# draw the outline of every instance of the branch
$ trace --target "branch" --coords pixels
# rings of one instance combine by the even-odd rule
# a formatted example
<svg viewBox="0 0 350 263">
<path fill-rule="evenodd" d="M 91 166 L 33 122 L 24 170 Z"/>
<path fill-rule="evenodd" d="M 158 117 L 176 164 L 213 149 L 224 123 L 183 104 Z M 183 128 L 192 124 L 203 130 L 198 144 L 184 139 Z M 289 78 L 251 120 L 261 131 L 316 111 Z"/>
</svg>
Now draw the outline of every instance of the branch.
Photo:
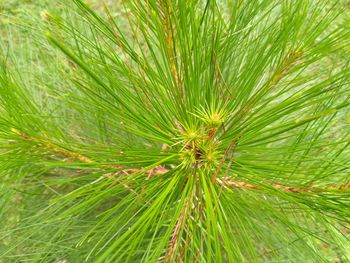
<svg viewBox="0 0 350 263">
<path fill-rule="evenodd" d="M 333 186 L 325 188 L 309 188 L 305 187 L 299 188 L 295 187 L 285 186 L 278 184 L 272 184 L 271 187 L 288 193 L 322 193 L 327 192 L 342 191 L 346 190 L 344 191 L 350 190 L 350 182 L 348 182 L 338 186 Z M 242 181 L 232 180 L 228 177 L 224 177 L 222 180 L 218 178 L 216 180 L 219 184 L 226 188 L 228 186 L 234 188 L 240 188 L 254 190 L 262 190 L 258 186 L 248 183 Z"/>
<path fill-rule="evenodd" d="M 93 163 L 94 161 L 88 157 L 84 156 L 80 154 L 69 151 L 50 141 L 46 139 L 42 139 L 30 137 L 28 134 L 21 132 L 16 129 L 11 129 L 11 131 L 18 135 L 23 139 L 26 141 L 33 142 L 41 145 L 48 150 L 61 154 L 67 157 L 67 158 L 71 158 L 76 159 L 84 163 Z"/>
<path fill-rule="evenodd" d="M 227 149 L 226 150 L 224 155 L 221 161 L 212 178 L 211 179 L 211 180 L 213 184 L 216 180 L 221 169 L 227 158 L 229 154 L 229 153 L 234 145 L 235 145 L 236 148 L 237 142 L 231 142 Z M 235 147 L 234 150 L 235 152 Z"/>
<path fill-rule="evenodd" d="M 166 3 L 166 1 L 160 0 L 158 0 L 158 4 L 160 11 L 160 15 L 162 20 L 165 40 L 166 42 L 166 49 L 167 55 L 169 59 L 171 72 L 175 81 L 176 86 L 178 89 L 180 97 L 180 99 L 183 99 L 184 93 L 184 87 L 181 85 L 176 65 L 175 50 L 176 49 L 174 37 L 175 33 L 175 31 L 172 19 L 173 15 L 172 5 Z"/>
<path fill-rule="evenodd" d="M 300 50 L 295 50 L 297 51 L 292 51 L 289 53 L 281 64 L 285 64 L 285 65 L 281 71 L 277 72 L 275 76 L 267 82 L 265 88 L 269 88 L 274 85 L 282 79 L 298 62 L 304 56 L 304 52 Z M 258 98 L 259 92 L 261 92 L 260 90 L 249 100 L 248 100 L 246 105 L 238 111 L 237 115 L 235 119 L 238 119 L 243 117 L 251 108 Z M 232 124 L 233 126 L 233 121 L 228 124 L 229 128 Z M 241 121 L 240 119 L 239 124 Z"/>
<path fill-rule="evenodd" d="M 173 262 L 175 251 L 176 253 L 176 249 L 180 231 L 182 226 L 185 215 L 185 213 L 187 209 L 188 204 L 188 200 L 187 199 L 182 209 L 179 217 L 173 232 L 172 235 L 171 244 L 166 253 L 165 260 L 165 262 Z"/>
<path fill-rule="evenodd" d="M 293 68 L 302 57 L 304 56 L 304 52 L 300 50 L 295 50 L 297 51 L 291 51 L 286 57 L 283 64 L 285 64 L 284 68 L 271 80 L 271 84 L 275 84 L 280 80 L 287 74 L 289 70 Z"/>
<path fill-rule="evenodd" d="M 36 143 L 42 146 L 46 149 L 53 152 L 60 154 L 70 159 L 76 159 L 84 163 L 95 163 L 95 161 L 88 157 L 81 154 L 75 153 L 59 146 L 53 142 L 46 139 L 42 139 L 31 137 L 27 134 L 19 131 L 16 129 L 12 129 L 11 131 L 20 136 L 24 140 L 30 142 Z M 157 166 L 145 171 L 143 168 L 134 169 L 123 169 L 123 167 L 118 165 L 107 165 L 102 168 L 111 169 L 119 169 L 119 171 L 112 173 L 107 173 L 103 175 L 103 176 L 116 182 L 120 184 L 133 193 L 139 196 L 139 194 L 128 185 L 121 180 L 117 179 L 114 175 L 127 175 L 139 173 L 143 173 L 149 177 L 146 178 L 150 178 L 151 176 L 164 174 L 170 171 L 164 167 L 160 165 Z"/>
</svg>

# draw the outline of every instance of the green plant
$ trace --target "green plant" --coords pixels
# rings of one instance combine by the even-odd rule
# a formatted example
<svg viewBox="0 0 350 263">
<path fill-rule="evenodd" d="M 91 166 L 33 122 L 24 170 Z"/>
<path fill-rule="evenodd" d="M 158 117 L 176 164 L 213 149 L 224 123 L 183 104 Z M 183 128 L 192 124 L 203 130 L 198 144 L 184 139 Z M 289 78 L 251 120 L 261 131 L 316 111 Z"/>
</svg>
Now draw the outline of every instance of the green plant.
<svg viewBox="0 0 350 263">
<path fill-rule="evenodd" d="M 328 1 L 307 0 L 233 1 L 133 0 L 123 4 L 123 11 L 111 11 L 106 3 L 103 16 L 97 13 L 81 0 L 73 0 L 75 6 L 58 15 L 46 13 L 43 17 L 50 32 L 46 34 L 50 44 L 66 55 L 49 58 L 57 62 L 55 82 L 43 83 L 43 79 L 27 84 L 4 57 L 0 75 L 0 96 L 1 104 L 0 127 L 1 148 L 0 161 L 1 216 L 0 255 L 5 261 L 54 262 L 65 260 L 69 262 L 253 262 L 303 262 L 348 261 L 350 200 L 349 181 L 349 81 L 350 71 L 346 60 L 337 58 L 345 50 L 350 32 L 338 24 L 337 14 Z M 43 89 L 37 89 L 32 83 L 41 83 Z"/>
</svg>

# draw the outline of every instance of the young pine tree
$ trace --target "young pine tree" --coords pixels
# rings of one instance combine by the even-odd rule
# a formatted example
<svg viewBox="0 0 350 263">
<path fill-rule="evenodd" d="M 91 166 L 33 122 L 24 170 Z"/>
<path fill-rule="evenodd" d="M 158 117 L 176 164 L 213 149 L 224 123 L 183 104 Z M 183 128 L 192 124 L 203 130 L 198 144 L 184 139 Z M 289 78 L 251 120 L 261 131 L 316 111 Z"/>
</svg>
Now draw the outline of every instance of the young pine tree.
<svg viewBox="0 0 350 263">
<path fill-rule="evenodd" d="M 40 53 L 47 66 L 42 75 L 30 69 L 35 80 L 27 81 L 10 61 L 8 52 L 3 52 L 0 77 L 0 257 L 3 262 L 240 262 L 349 262 L 350 174 L 349 84 L 350 72 L 346 55 L 350 35 L 331 3 L 325 0 L 215 0 L 133 0 L 110 4 L 101 2 L 102 9 L 95 10 L 82 0 L 74 0 L 58 14 L 42 13 L 48 31 L 46 38 L 39 32 Z"/>
</svg>

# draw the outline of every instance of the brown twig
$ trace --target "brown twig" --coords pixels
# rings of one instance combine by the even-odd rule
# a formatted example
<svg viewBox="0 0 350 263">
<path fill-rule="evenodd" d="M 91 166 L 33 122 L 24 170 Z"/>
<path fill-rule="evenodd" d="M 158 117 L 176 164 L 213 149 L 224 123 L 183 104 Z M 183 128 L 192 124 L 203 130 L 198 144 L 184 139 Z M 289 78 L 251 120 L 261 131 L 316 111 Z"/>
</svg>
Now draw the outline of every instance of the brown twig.
<svg viewBox="0 0 350 263">
<path fill-rule="evenodd" d="M 18 135 L 23 139 L 27 141 L 33 142 L 43 146 L 47 149 L 52 151 L 63 155 L 68 158 L 72 159 L 76 159 L 82 162 L 87 163 L 91 163 L 94 161 L 89 158 L 80 154 L 69 151 L 50 141 L 46 139 L 42 139 L 30 137 L 28 134 L 21 132 L 16 129 L 12 129 L 12 133 L 13 132 Z"/>
<path fill-rule="evenodd" d="M 228 165 L 227 166 L 224 176 L 225 177 L 226 177 L 230 168 L 231 168 L 234 157 L 238 144 L 237 140 L 236 142 L 235 140 L 234 146 L 232 150 Z"/>
<path fill-rule="evenodd" d="M 282 65 L 285 64 L 282 70 L 276 74 L 273 78 L 268 81 L 265 86 L 264 89 L 268 89 L 274 85 L 284 77 L 297 63 L 304 56 L 304 52 L 299 50 L 295 50 L 297 51 L 291 51 L 286 57 L 282 63 Z M 236 118 L 240 118 L 244 116 L 251 108 L 254 103 L 258 98 L 258 96 L 261 91 L 260 89 L 247 103 L 241 110 L 237 113 Z M 228 125 L 232 125 L 232 121 L 231 123 Z M 241 119 L 240 122 L 242 121 Z"/>
<path fill-rule="evenodd" d="M 225 90 L 233 100 L 236 100 L 236 97 L 232 95 L 228 86 L 221 71 L 220 66 L 217 59 L 216 60 L 216 56 L 213 57 L 214 63 L 215 61 L 214 68 L 215 80 L 217 85 L 219 89 L 219 91 L 222 95 L 224 99 L 224 101 L 226 101 L 228 97 L 226 96 L 225 95 L 221 88 L 220 79 L 220 77 L 225 87 Z"/>
<path fill-rule="evenodd" d="M 304 56 L 304 52 L 299 50 L 295 50 L 297 51 L 292 51 L 288 54 L 283 62 L 285 65 L 281 71 L 277 74 L 275 76 L 271 81 L 271 84 L 275 84 L 280 80 L 281 80 L 283 76 L 285 76 L 287 72 L 295 66 L 300 59 Z"/>
<path fill-rule="evenodd" d="M 304 187 L 300 188 L 287 186 L 284 186 L 280 184 L 272 184 L 271 187 L 288 193 L 317 193 L 330 192 L 340 190 L 349 190 L 350 188 L 350 182 L 337 186 L 333 186 L 326 188 L 310 188 Z M 221 185 L 225 187 L 229 186 L 233 188 L 239 188 L 255 190 L 262 190 L 258 186 L 248 183 L 242 181 L 234 180 L 231 179 L 227 177 L 226 177 L 222 179 L 217 178 L 217 182 Z"/>
<path fill-rule="evenodd" d="M 42 146 L 48 150 L 62 155 L 68 159 L 64 159 L 67 163 L 69 160 L 74 159 L 78 160 L 83 163 L 94 163 L 95 161 L 88 157 L 65 149 L 50 141 L 46 139 L 42 139 L 31 137 L 27 134 L 19 131 L 16 129 L 12 129 L 12 131 L 26 141 L 31 142 L 38 144 Z M 148 170 L 145 170 L 142 168 L 123 169 L 123 166 L 115 165 L 107 165 L 102 168 L 111 169 L 116 169 L 119 171 L 112 173 L 107 173 L 103 175 L 105 177 L 119 183 L 131 192 L 137 195 L 139 194 L 134 190 L 127 184 L 122 181 L 123 180 L 118 180 L 115 176 L 135 174 L 138 173 L 143 173 L 147 176 L 148 180 L 151 176 L 164 174 L 170 171 L 163 166 L 159 165 Z"/>
<path fill-rule="evenodd" d="M 212 178 L 211 179 L 211 180 L 213 184 L 216 180 L 220 171 L 222 168 L 222 167 L 226 160 L 228 155 L 232 148 L 234 144 L 234 142 L 231 142 L 227 149 L 226 150 L 224 155 L 221 161 Z"/>
<path fill-rule="evenodd" d="M 172 6 L 171 4 L 166 4 L 166 1 L 160 0 L 158 2 L 158 3 L 163 21 L 164 37 L 165 35 L 166 45 L 166 51 L 170 61 L 170 69 L 175 81 L 176 87 L 178 88 L 180 97 L 183 100 L 184 88 L 180 83 L 179 75 L 177 70 L 175 56 L 175 47 L 174 36 L 175 32 L 172 20 L 173 12 L 173 10 L 171 10 Z"/>
<path fill-rule="evenodd" d="M 182 209 L 179 217 L 175 226 L 173 233 L 172 232 L 171 244 L 166 253 L 165 260 L 165 262 L 171 262 L 173 261 L 177 246 L 179 235 L 183 222 L 187 208 L 188 204 L 188 200 L 187 199 Z"/>
</svg>

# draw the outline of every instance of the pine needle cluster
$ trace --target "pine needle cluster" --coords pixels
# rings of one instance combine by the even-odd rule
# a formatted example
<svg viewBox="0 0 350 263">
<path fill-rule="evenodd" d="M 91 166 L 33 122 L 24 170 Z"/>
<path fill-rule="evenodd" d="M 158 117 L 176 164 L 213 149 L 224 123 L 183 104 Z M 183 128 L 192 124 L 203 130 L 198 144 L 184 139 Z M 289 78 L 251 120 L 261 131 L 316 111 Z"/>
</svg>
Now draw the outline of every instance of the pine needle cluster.
<svg viewBox="0 0 350 263">
<path fill-rule="evenodd" d="M 299 262 L 350 262 L 349 222 L 350 216 L 350 85 L 350 70 L 347 59 L 343 55 L 348 49 L 350 31 L 344 27 L 330 1 L 322 0 L 224 0 L 170 0 L 124 1 L 113 6 L 103 2 L 103 11 L 94 9 L 82 0 L 73 0 L 58 13 L 46 12 L 42 15 L 47 33 L 38 35 L 47 55 L 46 63 L 55 65 L 34 81 L 26 81 L 15 67 L 6 52 L 2 54 L 0 72 L 0 260 L 7 262 Z"/>
</svg>

